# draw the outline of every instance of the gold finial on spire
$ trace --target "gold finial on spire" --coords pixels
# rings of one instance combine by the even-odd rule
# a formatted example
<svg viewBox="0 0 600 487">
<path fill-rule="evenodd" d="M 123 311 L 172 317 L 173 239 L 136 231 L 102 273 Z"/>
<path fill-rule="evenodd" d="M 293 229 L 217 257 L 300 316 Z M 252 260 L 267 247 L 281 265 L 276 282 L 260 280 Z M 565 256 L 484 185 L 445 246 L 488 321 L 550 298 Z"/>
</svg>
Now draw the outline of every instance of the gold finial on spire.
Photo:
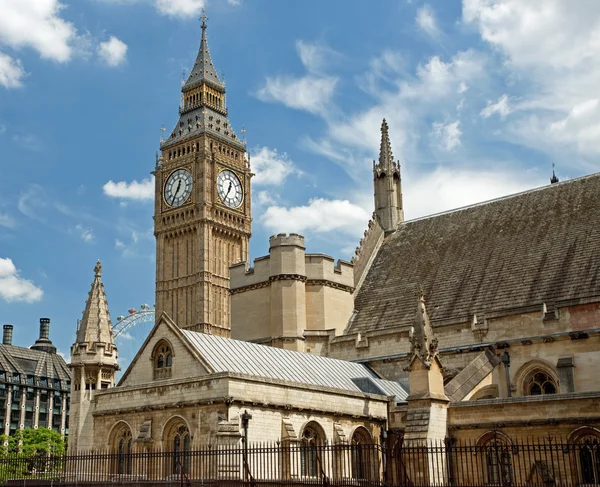
<svg viewBox="0 0 600 487">
<path fill-rule="evenodd" d="M 102 272 L 102 268 L 100 260 L 98 259 L 94 269 L 95 275 L 96 277 L 100 277 Z"/>
<path fill-rule="evenodd" d="M 205 8 L 202 8 L 202 14 L 200 18 L 201 22 L 201 27 L 204 31 L 206 29 L 207 25 L 206 26 L 206 22 L 208 19 L 207 15 L 206 17 L 206 12 Z"/>
<path fill-rule="evenodd" d="M 246 132 L 245 125 L 243 125 L 241 130 L 242 136 L 242 141 L 245 142 L 245 134 Z"/>
<path fill-rule="evenodd" d="M 161 133 L 160 139 L 160 143 L 163 143 L 164 141 L 164 133 L 166 129 L 165 128 L 164 124 L 162 124 L 160 129 Z"/>
</svg>

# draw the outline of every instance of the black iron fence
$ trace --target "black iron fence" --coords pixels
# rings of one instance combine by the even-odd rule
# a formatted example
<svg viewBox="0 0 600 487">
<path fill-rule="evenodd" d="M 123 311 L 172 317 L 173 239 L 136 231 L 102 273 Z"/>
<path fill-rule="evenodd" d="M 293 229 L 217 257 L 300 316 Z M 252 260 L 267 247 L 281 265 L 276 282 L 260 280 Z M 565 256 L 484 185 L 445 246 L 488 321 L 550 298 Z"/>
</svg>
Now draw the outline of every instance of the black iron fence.
<svg viewBox="0 0 600 487">
<path fill-rule="evenodd" d="M 515 441 L 495 437 L 484 443 L 464 443 L 448 440 L 438 443 L 417 444 L 405 442 L 400 438 L 383 446 L 377 444 L 325 445 L 286 442 L 274 444 L 224 447 L 216 446 L 199 449 L 162 452 L 155 451 L 107 453 L 99 452 L 71 456 L 0 454 L 0 482 L 6 485 L 84 484 L 88 486 L 114 484 L 142 485 L 219 486 L 235 485 L 252 487 L 309 485 L 374 487 L 379 486 L 496 486 L 509 487 L 532 486 L 587 486 L 600 485 L 600 446 L 595 438 L 573 443 L 544 440 Z"/>
</svg>

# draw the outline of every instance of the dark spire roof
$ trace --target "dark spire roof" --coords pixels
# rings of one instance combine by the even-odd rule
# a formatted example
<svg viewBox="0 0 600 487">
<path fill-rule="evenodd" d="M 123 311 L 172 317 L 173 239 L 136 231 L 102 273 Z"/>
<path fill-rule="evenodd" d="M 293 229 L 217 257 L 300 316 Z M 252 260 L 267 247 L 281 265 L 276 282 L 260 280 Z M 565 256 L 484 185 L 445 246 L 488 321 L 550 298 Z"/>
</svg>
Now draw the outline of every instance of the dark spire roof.
<svg viewBox="0 0 600 487">
<path fill-rule="evenodd" d="M 189 76 L 182 89 L 183 93 L 203 82 L 205 82 L 224 92 L 224 85 L 219 78 L 211 58 L 206 35 L 206 22 L 207 18 L 203 10 L 201 28 L 202 30 L 200 46 L 195 63 Z"/>
<path fill-rule="evenodd" d="M 228 119 L 225 96 L 225 84 L 219 78 L 211 58 L 206 37 L 206 16 L 203 11 L 202 20 L 202 33 L 200 46 L 196 60 L 192 70 L 182 89 L 183 94 L 204 83 L 208 84 L 222 94 L 222 106 L 212 105 L 203 99 L 193 103 L 184 103 L 185 95 L 183 96 L 179 111 L 180 117 L 169 137 L 161 143 L 161 150 L 165 150 L 171 146 L 203 133 L 209 133 L 213 136 L 224 141 L 242 151 L 246 149 L 245 142 L 238 139 Z"/>
</svg>

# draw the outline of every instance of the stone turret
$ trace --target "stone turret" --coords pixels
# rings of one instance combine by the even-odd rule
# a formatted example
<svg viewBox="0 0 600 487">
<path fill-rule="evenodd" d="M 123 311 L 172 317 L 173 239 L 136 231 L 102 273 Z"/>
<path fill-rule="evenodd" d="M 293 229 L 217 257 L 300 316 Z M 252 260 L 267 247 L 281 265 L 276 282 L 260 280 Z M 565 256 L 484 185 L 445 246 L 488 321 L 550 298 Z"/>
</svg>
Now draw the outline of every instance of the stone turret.
<svg viewBox="0 0 600 487">
<path fill-rule="evenodd" d="M 116 371 L 120 369 L 117 363 L 118 352 L 114 340 L 106 296 L 101 278 L 102 268 L 99 260 L 94 269 L 95 273 L 82 318 L 77 328 L 76 341 L 71 348 L 71 361 L 70 366 L 72 370 L 69 451 L 73 454 L 86 451 L 92 448 L 94 435 L 93 426 L 93 399 L 95 391 L 115 387 Z"/>
<path fill-rule="evenodd" d="M 293 234 L 279 234 L 270 238 L 269 255 L 255 259 L 254 267 L 250 268 L 243 262 L 230 266 L 232 315 L 232 338 L 269 344 L 276 347 L 316 353 L 325 353 L 329 338 L 342 333 L 353 311 L 353 265 L 342 260 L 335 263 L 333 258 L 323 254 L 306 254 L 304 236 Z"/>
<path fill-rule="evenodd" d="M 387 121 L 383 118 L 381 129 L 381 141 L 379 159 L 377 163 L 373 160 L 374 190 L 375 213 L 378 222 L 386 234 L 393 233 L 404 219 L 401 184 L 400 163 L 394 161 L 389 137 Z"/>
</svg>

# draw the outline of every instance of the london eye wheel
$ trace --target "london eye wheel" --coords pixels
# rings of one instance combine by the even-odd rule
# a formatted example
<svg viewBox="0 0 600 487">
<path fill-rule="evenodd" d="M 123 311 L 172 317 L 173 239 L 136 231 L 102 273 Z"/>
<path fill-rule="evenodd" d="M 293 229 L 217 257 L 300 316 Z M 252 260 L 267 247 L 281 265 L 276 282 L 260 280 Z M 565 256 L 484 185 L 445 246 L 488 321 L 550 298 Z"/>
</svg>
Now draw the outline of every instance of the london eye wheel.
<svg viewBox="0 0 600 487">
<path fill-rule="evenodd" d="M 121 315 L 117 317 L 117 321 L 113 326 L 113 334 L 115 339 L 121 336 L 125 336 L 126 333 L 138 324 L 145 323 L 155 322 L 155 309 L 154 304 L 152 307 L 146 304 L 142 304 L 139 309 L 133 308 L 129 309 L 127 315 Z"/>
</svg>

